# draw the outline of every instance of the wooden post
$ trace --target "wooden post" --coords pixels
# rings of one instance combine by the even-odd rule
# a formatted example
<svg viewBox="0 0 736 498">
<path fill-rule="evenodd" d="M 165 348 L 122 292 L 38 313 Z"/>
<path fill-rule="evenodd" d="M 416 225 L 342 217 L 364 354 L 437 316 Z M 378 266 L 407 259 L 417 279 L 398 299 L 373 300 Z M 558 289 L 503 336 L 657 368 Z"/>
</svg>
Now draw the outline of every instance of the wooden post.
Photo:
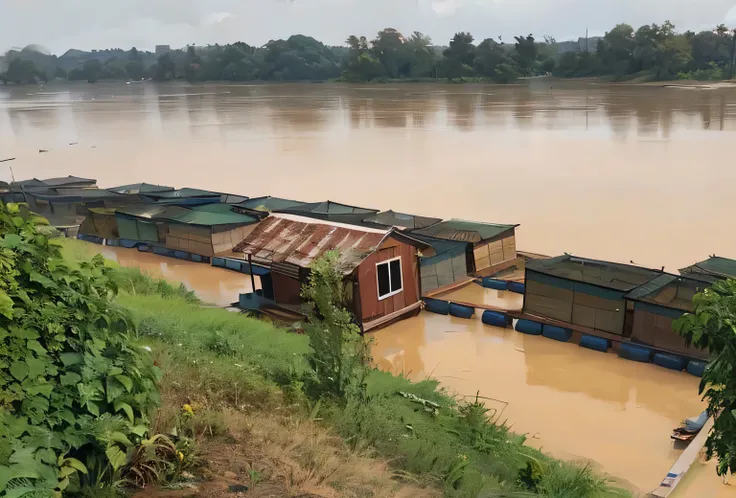
<svg viewBox="0 0 736 498">
<path fill-rule="evenodd" d="M 248 254 L 248 260 L 250 277 L 251 277 L 252 292 L 255 294 L 256 290 L 255 281 L 253 273 L 252 256 L 251 254 Z"/>
</svg>

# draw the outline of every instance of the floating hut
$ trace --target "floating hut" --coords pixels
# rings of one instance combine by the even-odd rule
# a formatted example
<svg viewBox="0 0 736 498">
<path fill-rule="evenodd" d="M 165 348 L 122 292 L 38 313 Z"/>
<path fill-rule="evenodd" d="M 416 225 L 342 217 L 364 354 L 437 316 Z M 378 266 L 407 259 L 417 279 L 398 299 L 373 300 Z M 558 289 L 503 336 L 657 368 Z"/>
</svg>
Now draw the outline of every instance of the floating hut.
<svg viewBox="0 0 736 498">
<path fill-rule="evenodd" d="M 531 259 L 526 261 L 525 280 L 524 313 L 563 322 L 571 328 L 586 332 L 596 331 L 625 337 L 627 306 L 626 295 L 636 288 L 663 274 L 660 271 L 624 264 L 595 260 L 567 255 L 546 259 Z"/>
<path fill-rule="evenodd" d="M 228 254 L 237 243 L 244 239 L 258 222 L 257 218 L 233 212 L 230 205 L 218 203 L 187 208 L 168 205 L 146 205 L 120 209 L 115 213 L 120 239 L 146 243 L 192 254 L 209 257 L 219 254 Z"/>
<path fill-rule="evenodd" d="M 294 312 L 300 312 L 302 286 L 307 281 L 310 265 L 327 251 L 337 249 L 342 257 L 340 262 L 351 299 L 348 306 L 364 332 L 383 326 L 393 321 L 418 313 L 421 306 L 421 290 L 417 254 L 417 250 L 431 252 L 430 246 L 397 230 L 362 227 L 282 213 L 271 215 L 260 223 L 233 251 L 250 255 L 251 262 L 270 267 L 273 287 L 273 306 Z"/>
<path fill-rule="evenodd" d="M 515 239 L 515 228 L 519 225 L 495 224 L 452 219 L 435 224 L 426 228 L 411 231 L 412 234 L 450 241 L 467 243 L 467 269 L 466 274 L 472 274 L 478 276 L 488 276 L 514 264 L 517 258 Z"/>
<path fill-rule="evenodd" d="M 423 293 L 467 279 L 468 273 L 466 253 L 467 249 L 467 243 L 433 238 L 419 235 L 412 232 L 412 236 L 430 245 L 433 250 L 433 256 L 420 255 L 421 288 Z"/>
<path fill-rule="evenodd" d="M 720 257 L 714 255 L 705 260 L 686 267 L 679 270 L 680 274 L 689 278 L 700 280 L 713 283 L 719 280 L 723 280 L 729 278 L 736 278 L 736 260 Z"/>
<path fill-rule="evenodd" d="M 633 325 L 631 329 L 631 340 L 663 350 L 696 358 L 705 359 L 709 358 L 707 352 L 685 344 L 684 338 L 672 330 L 672 322 L 687 312 L 693 312 L 692 301 L 695 294 L 711 284 L 670 274 L 663 274 L 629 292 L 625 297 L 633 303 Z"/>
<path fill-rule="evenodd" d="M 231 204 L 241 202 L 247 200 L 247 197 L 234 194 L 230 194 L 192 188 L 181 188 L 183 189 L 160 191 L 154 192 L 150 191 L 142 194 L 151 201 L 161 205 L 190 206 L 188 207 L 219 203 L 226 203 Z"/>
</svg>

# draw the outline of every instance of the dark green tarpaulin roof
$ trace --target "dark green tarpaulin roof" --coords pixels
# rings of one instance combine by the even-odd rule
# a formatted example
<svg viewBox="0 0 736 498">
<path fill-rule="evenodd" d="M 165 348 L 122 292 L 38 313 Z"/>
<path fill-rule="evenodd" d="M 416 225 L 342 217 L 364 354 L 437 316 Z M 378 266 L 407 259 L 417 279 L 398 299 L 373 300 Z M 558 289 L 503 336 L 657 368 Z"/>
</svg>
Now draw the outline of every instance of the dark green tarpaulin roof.
<svg viewBox="0 0 736 498">
<path fill-rule="evenodd" d="M 386 227 L 395 227 L 407 229 L 415 229 L 426 228 L 442 221 L 438 218 L 424 217 L 411 214 L 401 213 L 388 210 L 366 217 L 362 221 Z"/>
<path fill-rule="evenodd" d="M 169 186 L 156 185 L 144 183 L 123 185 L 107 189 L 106 190 L 117 193 L 126 194 L 153 193 L 174 191 L 174 188 Z"/>
<path fill-rule="evenodd" d="M 304 205 L 304 202 L 283 198 L 268 196 L 263 196 L 261 197 L 251 198 L 233 205 L 241 208 L 268 212 L 292 208 Z"/>
<path fill-rule="evenodd" d="M 685 311 L 692 311 L 692 298 L 696 292 L 701 291 L 710 285 L 708 283 L 680 276 L 668 274 L 662 274 L 634 289 L 625 296 L 628 299 L 680 310 Z"/>
<path fill-rule="evenodd" d="M 461 254 L 465 254 L 469 243 L 456 241 L 451 241 L 418 235 L 414 231 L 411 236 L 431 246 L 434 253 L 431 257 L 422 257 L 420 260 L 422 266 L 430 264 L 434 264 L 440 261 L 456 257 Z"/>
<path fill-rule="evenodd" d="M 717 256 L 712 256 L 705 260 L 694 264 L 679 270 L 682 275 L 697 279 L 702 279 L 713 282 L 717 279 L 736 278 L 736 260 Z"/>
<path fill-rule="evenodd" d="M 477 222 L 455 219 L 441 222 L 426 228 L 412 231 L 412 233 L 448 240 L 476 243 L 491 239 L 518 226 L 514 224 L 497 224 Z"/>
<path fill-rule="evenodd" d="M 50 202 L 80 202 L 105 199 L 121 199 L 125 198 L 123 195 L 101 189 L 93 188 L 66 188 L 62 189 L 33 189 L 26 191 L 26 195 L 30 195 L 38 199 Z"/>
<path fill-rule="evenodd" d="M 246 225 L 258 222 L 257 218 L 231 211 L 231 205 L 218 203 L 195 207 L 190 209 L 176 206 L 149 205 L 128 207 L 116 210 L 119 213 L 128 216 L 147 219 L 154 221 L 170 222 L 204 226 L 227 225 Z"/>
<path fill-rule="evenodd" d="M 570 255 L 565 255 L 547 259 L 526 260 L 526 268 L 536 272 L 568 280 L 585 283 L 609 289 L 628 292 L 641 285 L 661 275 L 661 271 L 624 264 L 577 257 Z"/>
<path fill-rule="evenodd" d="M 220 193 L 206 190 L 190 188 L 182 188 L 182 189 L 160 192 L 150 192 L 146 194 L 150 197 L 165 199 L 191 198 L 192 197 L 212 197 L 221 195 Z"/>
<path fill-rule="evenodd" d="M 289 208 L 285 208 L 278 211 L 289 212 L 296 214 L 336 215 L 353 214 L 362 214 L 367 215 L 377 213 L 378 209 L 365 208 L 343 204 L 327 200 L 327 201 L 311 203 L 305 203 Z"/>
</svg>

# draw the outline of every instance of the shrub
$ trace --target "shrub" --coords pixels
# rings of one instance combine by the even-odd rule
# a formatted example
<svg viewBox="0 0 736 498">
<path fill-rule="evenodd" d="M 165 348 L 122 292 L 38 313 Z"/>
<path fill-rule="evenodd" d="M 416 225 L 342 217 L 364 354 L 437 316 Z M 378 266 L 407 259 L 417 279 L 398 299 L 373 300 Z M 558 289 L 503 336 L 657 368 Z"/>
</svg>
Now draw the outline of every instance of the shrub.
<svg viewBox="0 0 736 498">
<path fill-rule="evenodd" d="M 148 414 L 158 402 L 156 383 L 158 372 L 147 353 L 131 345 L 128 334 L 129 324 L 125 314 L 111 302 L 116 289 L 100 256 L 71 269 L 64 264 L 58 247 L 37 229 L 46 222 L 30 213 L 21 205 L 0 203 L 0 363 L 0 496 L 12 488 L 12 497 L 32 493 L 58 496 L 62 493 L 91 483 L 97 487 L 112 482 L 129 462 L 129 455 L 147 432 Z"/>
</svg>

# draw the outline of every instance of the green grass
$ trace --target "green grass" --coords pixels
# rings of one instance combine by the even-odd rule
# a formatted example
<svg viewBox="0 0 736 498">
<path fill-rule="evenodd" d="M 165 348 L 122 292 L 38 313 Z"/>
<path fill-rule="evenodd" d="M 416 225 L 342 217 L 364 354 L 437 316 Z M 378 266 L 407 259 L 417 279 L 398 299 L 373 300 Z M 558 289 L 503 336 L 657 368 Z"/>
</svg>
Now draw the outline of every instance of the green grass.
<svg viewBox="0 0 736 498">
<path fill-rule="evenodd" d="M 176 418 L 177 406 L 201 399 L 216 419 L 219 410 L 228 407 L 301 412 L 304 417 L 318 418 L 341 435 L 352 449 L 362 452 L 367 450 L 388 461 L 398 474 L 421 485 L 440 488 L 447 497 L 468 498 L 482 496 L 543 496 L 549 498 L 605 498 L 630 495 L 611 486 L 609 482 L 587 468 L 571 463 L 557 461 L 525 445 L 525 438 L 510 431 L 506 425 L 489 420 L 487 409 L 480 403 L 459 403 L 434 380 L 412 382 L 406 378 L 375 370 L 367 378 L 367 402 L 350 399 L 344 407 L 326 402 L 318 407 L 303 394 L 301 380 L 307 369 L 305 356 L 310 350 L 307 337 L 291 333 L 265 322 L 217 308 L 203 308 L 193 295 L 184 289 L 142 274 L 136 269 L 112 266 L 111 277 L 122 289 L 117 302 L 127 310 L 136 326 L 138 340 L 150 346 L 164 373 L 162 388 L 175 398 L 173 412 L 158 418 L 161 431 Z M 65 257 L 76 258 L 85 253 L 76 243 L 65 246 Z M 413 400 L 399 393 L 415 395 Z"/>
</svg>

